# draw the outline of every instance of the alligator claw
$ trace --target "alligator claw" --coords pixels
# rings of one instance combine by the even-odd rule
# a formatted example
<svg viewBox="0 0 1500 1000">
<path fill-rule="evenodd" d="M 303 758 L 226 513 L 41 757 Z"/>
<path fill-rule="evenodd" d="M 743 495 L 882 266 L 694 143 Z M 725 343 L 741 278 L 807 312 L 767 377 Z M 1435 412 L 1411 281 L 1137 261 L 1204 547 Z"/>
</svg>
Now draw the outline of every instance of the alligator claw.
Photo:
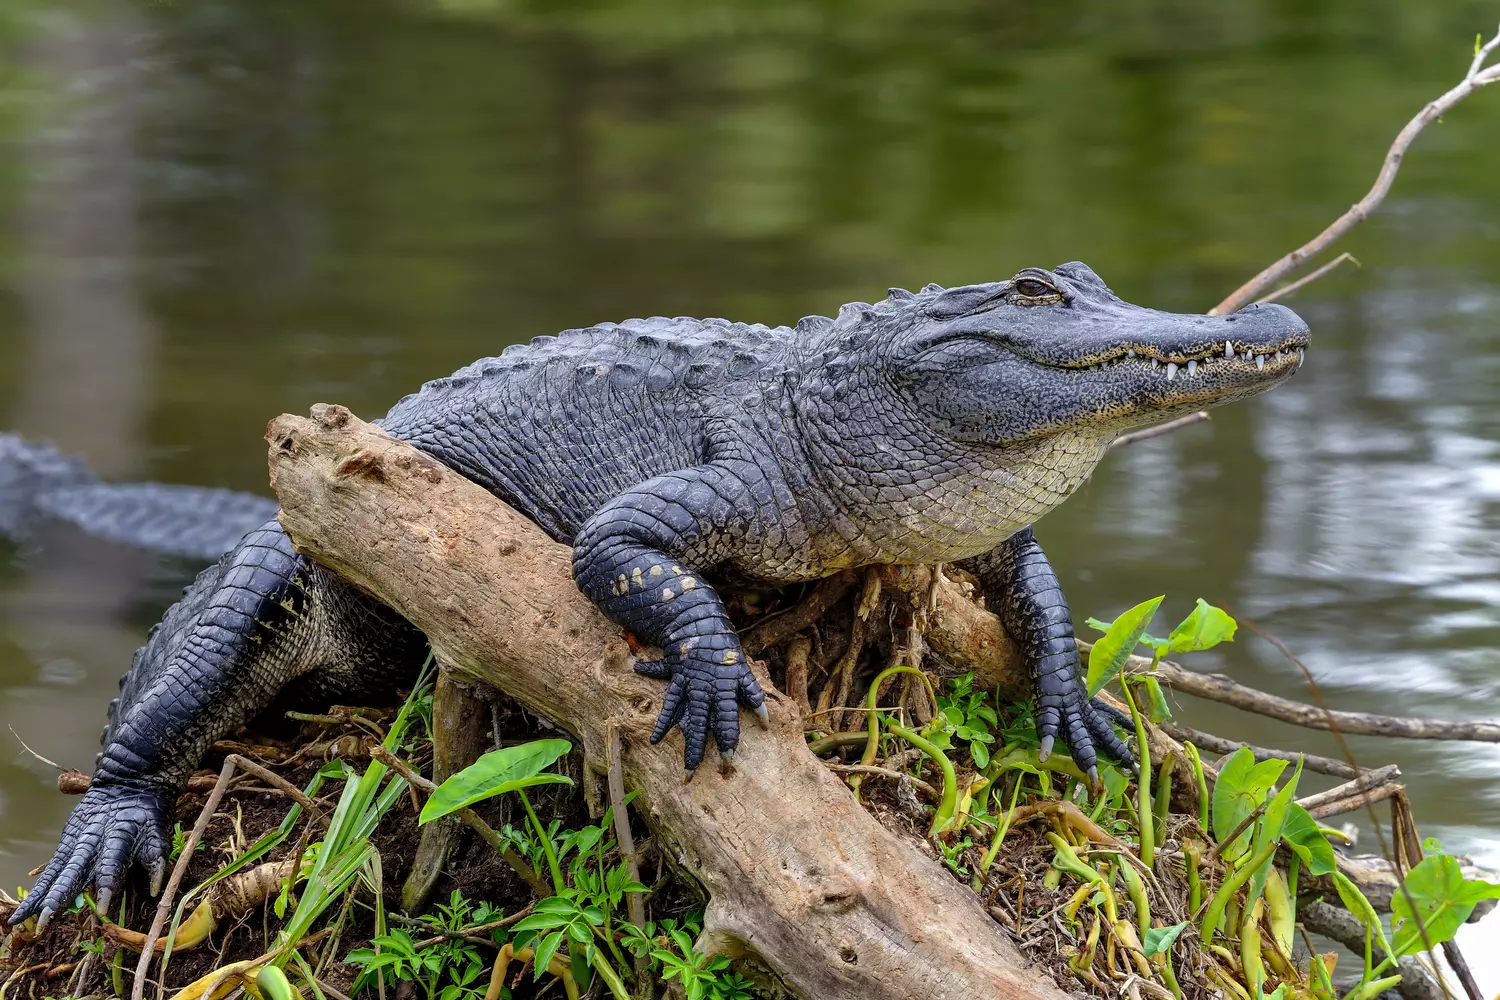
<svg viewBox="0 0 1500 1000">
<path fill-rule="evenodd" d="M 706 649 L 694 655 L 668 655 L 663 660 L 635 664 L 636 671 L 647 676 L 670 678 L 660 714 L 651 736 L 651 743 L 658 743 L 675 727 L 680 727 L 684 735 L 684 762 L 689 778 L 703 760 L 711 733 L 720 755 L 731 761 L 740 737 L 738 713 L 740 707 L 750 708 L 763 723 L 770 722 L 762 690 L 745 663 L 742 651 Z"/>
<path fill-rule="evenodd" d="M 1075 681 L 1075 686 L 1061 695 L 1044 693 L 1038 699 L 1037 726 L 1041 742 L 1040 759 L 1046 760 L 1054 746 L 1057 736 L 1063 737 L 1076 764 L 1088 774 L 1096 771 L 1098 758 L 1102 754 L 1115 761 L 1125 770 L 1136 773 L 1137 766 L 1131 750 L 1114 731 L 1111 722 L 1117 722 L 1123 714 L 1097 699 L 1089 699 L 1083 694 L 1082 684 Z"/>
<path fill-rule="evenodd" d="M 133 863 L 145 866 L 157 887 L 165 868 L 168 846 L 166 801 L 163 793 L 155 788 L 124 785 L 97 778 L 71 813 L 56 850 L 30 892 L 8 920 L 13 926 L 36 914 L 42 927 L 51 916 L 70 907 L 78 894 L 93 885 L 97 890 L 100 909 L 105 908 L 117 890 L 123 885 Z"/>
</svg>

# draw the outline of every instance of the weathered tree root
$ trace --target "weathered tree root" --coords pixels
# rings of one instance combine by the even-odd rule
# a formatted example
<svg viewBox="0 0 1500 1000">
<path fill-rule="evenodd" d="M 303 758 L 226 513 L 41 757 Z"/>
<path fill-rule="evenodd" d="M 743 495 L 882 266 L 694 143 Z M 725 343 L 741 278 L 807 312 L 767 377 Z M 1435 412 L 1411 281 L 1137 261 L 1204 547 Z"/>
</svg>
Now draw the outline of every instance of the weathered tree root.
<svg viewBox="0 0 1500 1000">
<path fill-rule="evenodd" d="M 684 785 L 678 739 L 648 744 L 661 686 L 633 675 L 620 634 L 577 592 L 570 577 L 570 552 L 479 487 L 338 407 L 318 406 L 311 420 L 283 415 L 268 427 L 273 483 L 283 504 L 282 521 L 301 550 L 396 608 L 427 633 L 440 663 L 486 681 L 577 734 L 594 771 L 605 773 L 613 730 L 620 733 L 624 782 L 642 792 L 636 804 L 678 863 L 708 891 L 704 944 L 723 953 L 751 953 L 796 995 L 821 1000 L 991 997 L 1060 1000 L 1061 994 L 1046 977 L 1028 973 L 1019 952 L 971 894 L 914 846 L 883 828 L 807 750 L 796 705 L 768 687 L 771 729 L 748 731 L 730 773 L 705 769 Z"/>
</svg>

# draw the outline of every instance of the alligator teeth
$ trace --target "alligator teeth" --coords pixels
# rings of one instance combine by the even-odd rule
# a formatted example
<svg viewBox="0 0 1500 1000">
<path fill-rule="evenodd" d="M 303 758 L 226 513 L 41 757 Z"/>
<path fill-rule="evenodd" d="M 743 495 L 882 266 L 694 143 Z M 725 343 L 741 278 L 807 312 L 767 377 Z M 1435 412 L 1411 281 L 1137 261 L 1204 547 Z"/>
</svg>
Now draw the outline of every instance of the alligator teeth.
<svg viewBox="0 0 1500 1000">
<path fill-rule="evenodd" d="M 1235 353 L 1230 341 L 1226 340 L 1225 347 L 1224 358 L 1227 360 L 1233 360 Z"/>
<path fill-rule="evenodd" d="M 1154 356 L 1151 360 L 1151 367 L 1153 371 L 1157 370 L 1161 367 L 1160 363 Z"/>
<path fill-rule="evenodd" d="M 1301 348 L 1297 349 L 1298 362 L 1299 367 L 1305 358 L 1305 350 Z"/>
<path fill-rule="evenodd" d="M 1175 378 L 1178 368 L 1177 363 L 1168 363 L 1166 367 L 1166 378 L 1171 381 Z"/>
<path fill-rule="evenodd" d="M 1251 361 L 1253 358 L 1253 353 L 1250 349 L 1246 349 L 1243 354 L 1243 360 L 1247 362 Z"/>
<path fill-rule="evenodd" d="M 1187 364 L 1187 374 L 1191 375 L 1195 374 L 1198 364 L 1197 360 L 1190 360 Z"/>
<path fill-rule="evenodd" d="M 1263 370 L 1264 368 L 1266 358 L 1265 355 L 1256 355 L 1255 360 L 1256 366 L 1258 370 Z"/>
<path fill-rule="evenodd" d="M 1132 348 L 1127 350 L 1127 358 L 1132 359 L 1136 358 L 1136 351 Z"/>
</svg>

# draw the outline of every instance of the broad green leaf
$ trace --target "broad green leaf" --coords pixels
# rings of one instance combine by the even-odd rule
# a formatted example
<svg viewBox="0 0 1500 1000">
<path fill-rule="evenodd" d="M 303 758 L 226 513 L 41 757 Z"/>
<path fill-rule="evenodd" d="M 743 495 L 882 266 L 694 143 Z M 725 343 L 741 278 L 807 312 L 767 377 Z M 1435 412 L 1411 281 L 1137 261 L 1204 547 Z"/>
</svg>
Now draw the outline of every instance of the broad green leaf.
<svg viewBox="0 0 1500 1000">
<path fill-rule="evenodd" d="M 1357 886 L 1341 872 L 1334 871 L 1332 875 L 1337 891 L 1346 908 L 1364 926 L 1374 932 L 1385 954 L 1391 954 L 1391 947 L 1381 920 L 1372 905 Z"/>
<path fill-rule="evenodd" d="M 1139 643 L 1152 648 L 1166 644 L 1166 640 L 1154 636 L 1148 632 L 1143 632 L 1140 637 Z M 1113 622 L 1104 622 L 1096 618 L 1091 617 L 1086 619 L 1086 624 L 1100 632 L 1107 632 Z"/>
<path fill-rule="evenodd" d="M 1172 718 L 1170 707 L 1164 696 L 1163 690 L 1158 677 L 1149 674 L 1142 678 L 1145 687 L 1148 693 L 1149 705 L 1148 716 L 1153 723 L 1160 723 Z"/>
<path fill-rule="evenodd" d="M 1193 611 L 1169 635 L 1167 642 L 1169 652 L 1178 653 L 1208 649 L 1224 641 L 1232 641 L 1237 628 L 1235 620 L 1222 610 L 1199 598 Z"/>
<path fill-rule="evenodd" d="M 419 823 L 424 824 L 485 799 L 535 785 L 548 784 L 572 784 L 571 779 L 563 775 L 542 772 L 572 748 L 567 740 L 548 739 L 531 742 L 484 754 L 474 763 L 446 780 L 434 791 L 421 812 Z"/>
<path fill-rule="evenodd" d="M 1117 675 L 1135 648 L 1165 596 L 1159 596 L 1134 607 L 1120 615 L 1094 645 L 1090 654 L 1087 681 L 1088 694 L 1092 696 Z"/>
<path fill-rule="evenodd" d="M 1333 848 L 1315 820 L 1307 810 L 1294 802 L 1289 810 L 1283 830 L 1283 837 L 1312 875 L 1326 875 L 1336 870 L 1336 857 Z"/>
<path fill-rule="evenodd" d="M 1144 952 L 1147 958 L 1167 951 L 1186 927 L 1190 924 L 1188 920 L 1177 924 L 1166 927 L 1151 927 L 1145 933 L 1143 943 Z"/>
<path fill-rule="evenodd" d="M 990 755 L 989 749 L 983 741 L 975 741 L 970 744 L 971 755 L 976 768 L 982 771 L 988 766 Z"/>
<path fill-rule="evenodd" d="M 1252 752 L 1247 748 L 1241 748 L 1224 760 L 1213 791 L 1212 808 L 1212 823 L 1216 837 L 1222 842 L 1262 803 L 1286 766 L 1287 761 L 1273 760 L 1256 763 Z M 1235 837 L 1235 841 L 1220 852 L 1225 861 L 1235 861 L 1249 849 L 1252 831 L 1248 828 Z"/>
<path fill-rule="evenodd" d="M 546 973 L 549 962 L 564 940 L 564 932 L 560 930 L 552 933 L 542 940 L 537 946 L 534 953 L 534 962 L 535 966 L 534 981 L 539 981 L 544 973 Z"/>
<path fill-rule="evenodd" d="M 1458 929 L 1468 919 L 1478 901 L 1500 897 L 1500 884 L 1463 878 L 1458 860 L 1444 853 L 1429 855 L 1409 872 L 1404 882 L 1404 891 L 1397 891 L 1392 898 L 1394 946 L 1398 955 L 1409 955 L 1425 950 L 1428 943 L 1436 945 L 1453 939 Z M 1422 938 L 1425 926 L 1427 942 Z"/>
<path fill-rule="evenodd" d="M 1266 846 L 1281 841 L 1295 795 L 1303 764 L 1300 754 L 1294 774 L 1270 801 L 1255 828 L 1253 851 L 1258 852 Z M 1274 862 L 1274 858 L 1268 858 L 1252 877 L 1248 899 L 1256 899 L 1263 890 L 1270 867 Z"/>
</svg>

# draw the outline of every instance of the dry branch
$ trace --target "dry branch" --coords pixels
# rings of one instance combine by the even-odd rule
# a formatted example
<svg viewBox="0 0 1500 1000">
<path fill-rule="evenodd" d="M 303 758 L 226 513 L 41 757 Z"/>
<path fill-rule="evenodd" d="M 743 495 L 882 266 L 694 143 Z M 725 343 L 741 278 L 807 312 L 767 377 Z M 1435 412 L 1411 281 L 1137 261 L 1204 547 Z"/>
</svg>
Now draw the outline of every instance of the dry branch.
<svg viewBox="0 0 1500 1000">
<path fill-rule="evenodd" d="M 612 727 L 621 735 L 624 781 L 642 792 L 636 804 L 672 856 L 709 894 L 703 943 L 720 952 L 753 952 L 794 994 L 819 1000 L 999 997 L 1014 1000 L 1060 1000 L 1061 995 L 1047 978 L 1028 971 L 1019 953 L 971 894 L 917 847 L 880 826 L 806 748 L 796 705 L 767 685 L 772 725 L 748 731 L 729 774 L 704 767 L 692 783 L 683 784 L 680 739 L 648 744 L 663 687 L 631 672 L 623 639 L 571 583 L 570 552 L 481 488 L 337 407 L 318 406 L 310 420 L 284 415 L 268 427 L 273 483 L 283 504 L 282 521 L 301 551 L 398 609 L 430 637 L 439 662 L 490 683 L 578 735 L 593 772 L 606 770 Z"/>
<path fill-rule="evenodd" d="M 1393 183 L 1407 149 L 1425 128 L 1479 88 L 1500 81 L 1500 65 L 1485 67 L 1488 57 L 1500 44 L 1500 28 L 1496 36 L 1477 51 L 1463 79 L 1452 89 L 1426 105 L 1398 134 L 1390 146 L 1374 184 L 1364 197 L 1310 241 L 1280 258 L 1233 292 L 1210 311 L 1210 315 L 1221 315 L 1236 311 L 1253 301 L 1278 281 L 1326 249 L 1364 219 L 1382 203 Z"/>
</svg>

